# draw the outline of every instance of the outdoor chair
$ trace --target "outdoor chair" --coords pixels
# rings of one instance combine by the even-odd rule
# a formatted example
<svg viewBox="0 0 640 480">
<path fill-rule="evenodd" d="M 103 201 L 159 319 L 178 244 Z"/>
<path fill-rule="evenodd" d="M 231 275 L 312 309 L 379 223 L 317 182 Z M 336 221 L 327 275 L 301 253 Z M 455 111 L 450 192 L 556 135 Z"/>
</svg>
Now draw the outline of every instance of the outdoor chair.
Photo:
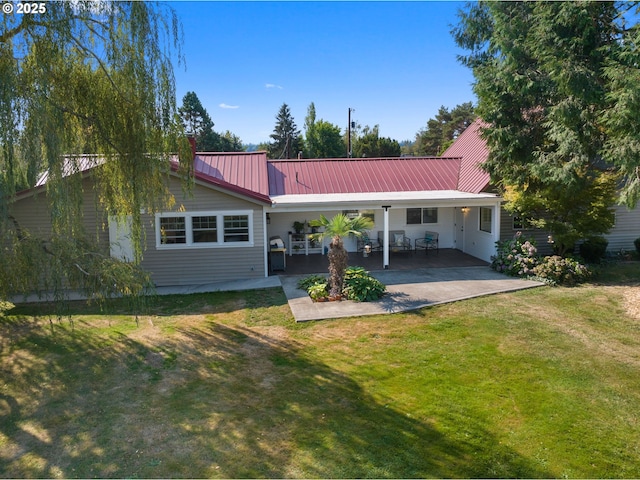
<svg viewBox="0 0 640 480">
<path fill-rule="evenodd" d="M 437 254 L 439 251 L 439 234 L 436 232 L 426 231 L 424 237 L 415 240 L 415 247 L 416 251 L 420 249 L 424 249 L 426 254 L 428 253 L 428 250 L 436 250 Z"/>
<path fill-rule="evenodd" d="M 367 231 L 359 237 L 357 237 L 357 253 L 366 252 L 367 254 L 382 250 L 382 246 L 378 239 L 372 238 Z"/>
<path fill-rule="evenodd" d="M 412 252 L 413 250 L 411 239 L 405 235 L 405 230 L 389 230 L 389 252 Z M 384 231 L 378 231 L 378 241 L 383 249 L 384 243 Z"/>
</svg>

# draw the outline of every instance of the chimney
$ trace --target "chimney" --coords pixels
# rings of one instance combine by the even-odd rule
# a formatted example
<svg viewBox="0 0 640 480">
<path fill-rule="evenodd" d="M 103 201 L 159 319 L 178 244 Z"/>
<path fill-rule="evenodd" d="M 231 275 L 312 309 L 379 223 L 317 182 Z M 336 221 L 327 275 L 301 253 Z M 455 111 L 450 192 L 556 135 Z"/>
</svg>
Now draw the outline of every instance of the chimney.
<svg viewBox="0 0 640 480">
<path fill-rule="evenodd" d="M 187 134 L 187 137 L 191 147 L 192 153 L 192 158 L 195 159 L 196 153 L 196 140 L 194 135 L 192 134 Z"/>
</svg>

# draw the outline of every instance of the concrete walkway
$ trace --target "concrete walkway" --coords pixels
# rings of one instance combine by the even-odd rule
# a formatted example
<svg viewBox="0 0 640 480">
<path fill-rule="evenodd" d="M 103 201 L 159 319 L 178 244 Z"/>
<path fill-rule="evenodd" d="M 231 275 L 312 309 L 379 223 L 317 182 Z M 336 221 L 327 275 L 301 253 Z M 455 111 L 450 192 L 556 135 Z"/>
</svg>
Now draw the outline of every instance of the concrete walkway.
<svg viewBox="0 0 640 480">
<path fill-rule="evenodd" d="M 305 321 L 366 315 L 393 313 L 418 309 L 427 306 L 462 300 L 485 295 L 543 286 L 544 283 L 505 276 L 481 265 L 480 267 L 464 267 L 419 269 L 408 271 L 375 271 L 370 274 L 387 286 L 387 293 L 377 302 L 365 302 L 344 301 L 336 302 L 313 302 L 306 292 L 297 288 L 297 281 L 305 276 L 281 276 L 281 283 L 296 321 L 300 322 Z"/>
</svg>

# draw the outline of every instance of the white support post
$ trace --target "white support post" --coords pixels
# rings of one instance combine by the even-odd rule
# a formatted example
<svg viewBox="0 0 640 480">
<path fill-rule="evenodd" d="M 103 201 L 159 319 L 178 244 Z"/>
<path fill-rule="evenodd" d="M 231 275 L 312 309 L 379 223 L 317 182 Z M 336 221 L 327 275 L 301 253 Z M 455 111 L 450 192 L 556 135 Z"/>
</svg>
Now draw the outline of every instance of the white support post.
<svg viewBox="0 0 640 480">
<path fill-rule="evenodd" d="M 383 206 L 384 213 L 383 218 L 383 268 L 388 270 L 389 266 L 389 211 L 390 206 Z"/>
<path fill-rule="evenodd" d="M 494 233 L 494 242 L 498 242 L 500 240 L 501 218 L 501 202 L 499 201 L 495 203 L 494 208 L 492 220 L 493 221 L 492 230 Z"/>
</svg>

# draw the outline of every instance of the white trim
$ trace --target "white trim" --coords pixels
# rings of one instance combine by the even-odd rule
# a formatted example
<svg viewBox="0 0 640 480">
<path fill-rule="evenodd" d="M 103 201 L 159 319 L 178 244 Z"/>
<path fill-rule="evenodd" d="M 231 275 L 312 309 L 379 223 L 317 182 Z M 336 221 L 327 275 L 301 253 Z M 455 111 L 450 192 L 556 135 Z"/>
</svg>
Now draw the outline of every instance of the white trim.
<svg viewBox="0 0 640 480">
<path fill-rule="evenodd" d="M 254 247 L 253 210 L 229 210 L 227 211 L 201 211 L 179 212 L 164 212 L 155 214 L 155 225 L 156 249 L 161 250 L 190 249 L 220 248 L 243 247 Z M 160 218 L 184 217 L 185 221 L 185 225 L 186 243 L 168 244 L 161 243 L 161 237 Z M 224 242 L 224 216 L 248 216 L 248 230 L 249 240 L 238 242 Z M 217 241 L 204 243 L 197 242 L 193 242 L 193 235 L 192 218 L 202 216 L 215 216 L 217 228 Z"/>
</svg>

